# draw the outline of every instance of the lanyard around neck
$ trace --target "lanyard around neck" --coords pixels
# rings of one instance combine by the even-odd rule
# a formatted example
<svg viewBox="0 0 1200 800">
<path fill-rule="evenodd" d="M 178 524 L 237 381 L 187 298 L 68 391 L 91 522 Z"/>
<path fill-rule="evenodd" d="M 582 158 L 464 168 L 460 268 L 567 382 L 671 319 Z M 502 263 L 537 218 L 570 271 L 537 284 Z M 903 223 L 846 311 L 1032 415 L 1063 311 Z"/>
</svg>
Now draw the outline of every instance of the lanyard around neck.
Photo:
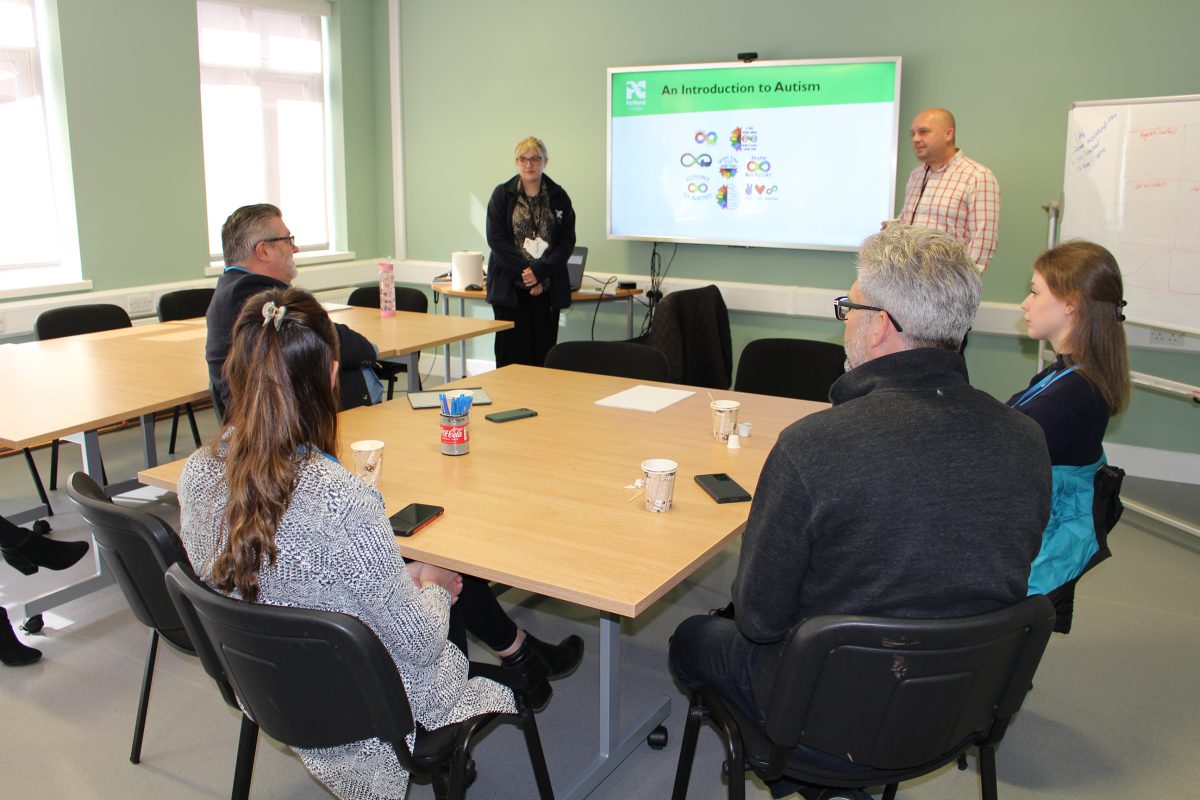
<svg viewBox="0 0 1200 800">
<path fill-rule="evenodd" d="M 1076 370 L 1077 366 L 1072 366 L 1064 370 L 1052 372 L 1044 377 L 1036 384 L 1025 391 L 1021 396 L 1013 405 L 1014 408 L 1021 406 L 1033 399 L 1060 378 Z"/>
</svg>

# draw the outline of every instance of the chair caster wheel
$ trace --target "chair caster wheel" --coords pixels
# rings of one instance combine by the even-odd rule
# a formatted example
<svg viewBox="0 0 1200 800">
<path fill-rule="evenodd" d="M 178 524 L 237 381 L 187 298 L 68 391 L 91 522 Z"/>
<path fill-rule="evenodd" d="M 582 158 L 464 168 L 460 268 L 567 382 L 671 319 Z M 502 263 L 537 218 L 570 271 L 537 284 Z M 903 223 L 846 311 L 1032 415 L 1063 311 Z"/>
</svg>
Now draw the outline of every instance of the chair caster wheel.
<svg viewBox="0 0 1200 800">
<path fill-rule="evenodd" d="M 39 633 L 44 628 L 44 621 L 41 614 L 37 614 L 27 619 L 21 627 L 26 633 L 33 634 Z"/>
<path fill-rule="evenodd" d="M 668 729 L 662 725 L 658 725 L 647 737 L 647 744 L 654 750 L 662 750 L 667 746 L 668 740 Z"/>
</svg>

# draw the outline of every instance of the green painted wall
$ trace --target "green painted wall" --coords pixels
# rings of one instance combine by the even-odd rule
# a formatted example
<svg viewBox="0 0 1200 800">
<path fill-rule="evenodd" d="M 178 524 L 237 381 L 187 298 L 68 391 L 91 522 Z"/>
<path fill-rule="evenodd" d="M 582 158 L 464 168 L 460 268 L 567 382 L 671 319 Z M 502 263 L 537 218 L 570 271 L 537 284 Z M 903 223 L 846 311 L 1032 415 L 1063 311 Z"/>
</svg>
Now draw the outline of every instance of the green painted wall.
<svg viewBox="0 0 1200 800">
<path fill-rule="evenodd" d="M 408 257 L 447 260 L 452 249 L 485 249 L 482 209 L 494 185 L 512 175 L 512 145 L 525 134 L 543 137 L 551 153 L 547 173 L 568 188 L 577 212 L 579 242 L 593 248 L 588 259 L 600 269 L 646 274 L 650 245 L 605 240 L 605 73 L 606 67 L 733 60 L 738 51 L 756 50 L 764 60 L 879 55 L 903 56 L 901 126 L 904 134 L 914 114 L 928 105 L 946 105 L 957 114 L 959 147 L 997 172 L 1003 194 L 999 249 L 985 277 L 985 300 L 1016 303 L 1025 296 L 1030 264 L 1046 243 L 1046 217 L 1040 206 L 1061 196 L 1067 113 L 1071 101 L 1196 93 L 1200 63 L 1193 36 L 1200 27 L 1200 4 L 1153 0 L 1133 6 L 1114 0 L 956 4 L 918 0 L 900 5 L 857 0 L 829 3 L 763 0 L 736 8 L 713 0 L 653 3 L 626 1 L 543 4 L 469 0 L 457 3 L 401 2 L 401 20 Z M 846 289 L 854 278 L 852 254 L 683 245 L 670 275 Z M 1132 409 L 1109 429 L 1113 441 L 1200 453 L 1200 415 L 1189 403 L 1138 389 Z M 973 335 L 967 353 L 974 383 L 1006 400 L 1034 371 L 1034 345 L 1013 338 Z M 735 351 L 757 336 L 788 335 L 837 340 L 837 324 L 741 312 L 732 315 Z M 1134 352 L 1134 368 L 1200 385 L 1200 359 L 1193 354 Z M 588 338 L 592 311 L 572 310 L 562 337 Z M 904 178 L 916 163 L 905 135 L 900 140 L 897 206 L 902 197 Z M 600 312 L 604 331 L 622 335 L 623 311 L 613 308 Z M 487 346 L 476 344 L 473 353 L 486 358 Z M 851 158 L 853 154 L 832 152 L 828 158 Z"/>
<path fill-rule="evenodd" d="M 194 0 L 57 0 L 70 142 L 73 165 L 83 273 L 100 290 L 199 278 L 208 262 L 207 251 L 196 10 Z M 337 55 L 342 71 L 342 94 L 334 99 L 341 104 L 345 120 L 346 194 L 349 247 L 370 258 L 384 251 L 392 238 L 390 195 L 390 161 L 379 167 L 376 86 L 387 77 L 375 60 L 381 22 L 375 13 L 382 0 L 335 0 L 333 24 L 343 43 Z M 386 187 L 388 203 L 381 203 L 380 183 Z M 381 132 L 386 149 L 388 131 Z"/>
</svg>

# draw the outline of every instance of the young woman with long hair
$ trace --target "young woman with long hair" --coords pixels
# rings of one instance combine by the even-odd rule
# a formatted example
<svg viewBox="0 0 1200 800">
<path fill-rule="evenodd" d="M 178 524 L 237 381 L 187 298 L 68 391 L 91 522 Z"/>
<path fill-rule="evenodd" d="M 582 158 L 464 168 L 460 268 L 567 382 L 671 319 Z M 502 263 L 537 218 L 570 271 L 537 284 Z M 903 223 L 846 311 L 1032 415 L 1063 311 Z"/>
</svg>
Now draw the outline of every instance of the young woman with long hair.
<svg viewBox="0 0 1200 800">
<path fill-rule="evenodd" d="M 1034 263 L 1030 293 L 1021 305 L 1031 338 L 1048 341 L 1055 353 L 1055 362 L 1032 379 L 1028 388 L 1010 398 L 1009 405 L 1033 418 L 1044 430 L 1053 468 L 1054 491 L 1050 521 L 1044 535 L 1042 548 L 1031 569 L 1029 594 L 1047 594 L 1077 579 L 1100 549 L 1092 510 L 1097 471 L 1105 464 L 1102 442 L 1109 418 L 1123 411 L 1130 402 L 1130 384 L 1124 327 L 1123 283 L 1117 262 L 1107 248 L 1076 239 L 1046 251 Z M 1065 626 L 1069 629 L 1069 606 Z"/>
<path fill-rule="evenodd" d="M 181 537 L 197 574 L 221 592 L 249 601 L 351 613 L 372 628 L 391 654 L 406 684 L 415 719 L 428 731 L 486 712 L 514 709 L 511 690 L 487 679 L 469 677 L 465 648 L 446 638 L 454 617 L 498 615 L 508 618 L 487 590 L 492 607 L 467 609 L 463 576 L 431 565 L 402 561 L 380 494 L 336 461 L 338 339 L 323 307 L 306 290 L 273 289 L 250 298 L 235 321 L 232 349 L 223 369 L 232 393 L 221 436 L 189 458 L 180 479 Z M 403 797 L 408 779 L 389 746 L 374 740 L 338 748 L 298 751 L 307 767 L 339 797 Z M 512 654 L 527 656 L 513 671 L 516 681 L 545 682 L 548 670 L 531 650 L 532 637 L 522 632 Z"/>
</svg>

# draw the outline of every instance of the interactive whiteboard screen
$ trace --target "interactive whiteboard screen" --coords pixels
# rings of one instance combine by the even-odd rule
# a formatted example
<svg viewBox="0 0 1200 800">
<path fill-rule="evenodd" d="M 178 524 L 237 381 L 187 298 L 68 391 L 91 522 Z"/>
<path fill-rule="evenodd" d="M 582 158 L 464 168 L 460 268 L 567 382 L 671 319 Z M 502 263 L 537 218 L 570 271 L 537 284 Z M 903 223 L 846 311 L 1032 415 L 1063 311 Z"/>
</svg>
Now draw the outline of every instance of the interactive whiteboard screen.
<svg viewBox="0 0 1200 800">
<path fill-rule="evenodd" d="M 790 248 L 852 250 L 894 215 L 899 109 L 900 57 L 617 68 L 608 69 L 608 238 Z"/>
</svg>

